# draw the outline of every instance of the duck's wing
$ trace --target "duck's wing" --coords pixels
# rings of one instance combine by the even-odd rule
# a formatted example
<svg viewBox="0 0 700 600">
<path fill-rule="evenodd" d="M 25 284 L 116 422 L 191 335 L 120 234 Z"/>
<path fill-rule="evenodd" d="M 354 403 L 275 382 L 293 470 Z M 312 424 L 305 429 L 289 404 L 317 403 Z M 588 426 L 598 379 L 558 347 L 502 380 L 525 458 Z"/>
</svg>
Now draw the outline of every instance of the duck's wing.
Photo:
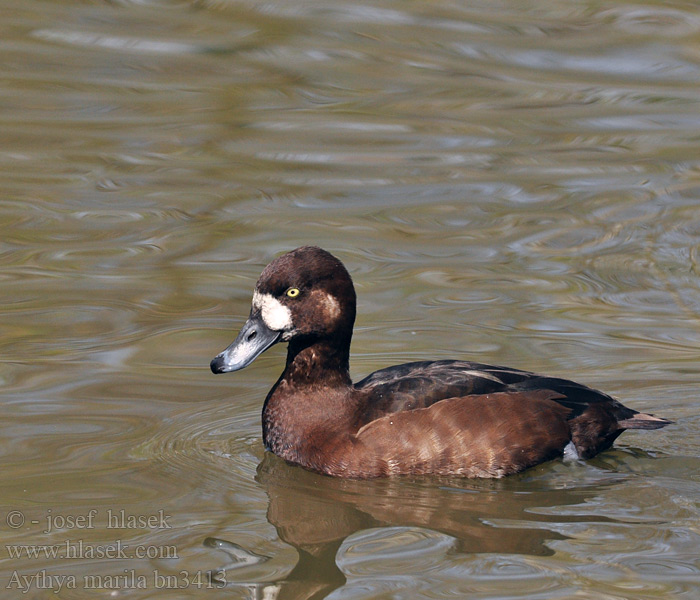
<svg viewBox="0 0 700 600">
<path fill-rule="evenodd" d="M 571 439 L 567 421 L 568 409 L 555 401 L 559 394 L 548 390 L 523 392 L 510 391 L 451 398 L 436 402 L 430 407 L 388 414 L 365 425 L 354 436 L 355 453 L 343 453 L 341 461 L 348 477 L 365 477 L 426 473 L 475 477 L 499 477 L 518 472 L 526 468 L 561 455 Z"/>
<path fill-rule="evenodd" d="M 388 415 L 428 408 L 445 399 L 477 397 L 479 402 L 491 402 L 494 397 L 501 399 L 508 394 L 519 399 L 519 410 L 524 414 L 532 409 L 531 400 L 542 398 L 541 393 L 546 392 L 548 402 L 557 404 L 564 409 L 571 437 L 581 458 L 588 458 L 611 446 L 614 440 L 626 429 L 656 429 L 668 425 L 671 421 L 628 408 L 607 394 L 570 380 L 548 377 L 521 370 L 466 361 L 447 361 L 443 360 L 409 363 L 377 371 L 355 385 L 366 399 L 362 422 L 357 423 L 358 428 Z M 458 403 L 454 407 L 467 405 Z"/>
<path fill-rule="evenodd" d="M 511 383 L 505 388 L 509 391 L 528 392 L 539 390 L 551 390 L 557 392 L 560 396 L 555 400 L 570 409 L 569 420 L 578 417 L 593 405 L 602 404 L 608 406 L 618 420 L 630 418 L 638 412 L 624 406 L 611 396 L 593 388 L 569 380 L 530 374 L 530 376 L 519 381 Z"/>
<path fill-rule="evenodd" d="M 356 390 L 363 393 L 368 399 L 367 409 L 373 418 L 386 414 L 428 407 L 443 399 L 473 395 L 481 395 L 505 390 L 509 385 L 526 382 L 528 379 L 540 377 L 533 373 L 519 370 L 467 361 L 443 360 L 407 363 L 379 370 L 354 385 Z"/>
</svg>

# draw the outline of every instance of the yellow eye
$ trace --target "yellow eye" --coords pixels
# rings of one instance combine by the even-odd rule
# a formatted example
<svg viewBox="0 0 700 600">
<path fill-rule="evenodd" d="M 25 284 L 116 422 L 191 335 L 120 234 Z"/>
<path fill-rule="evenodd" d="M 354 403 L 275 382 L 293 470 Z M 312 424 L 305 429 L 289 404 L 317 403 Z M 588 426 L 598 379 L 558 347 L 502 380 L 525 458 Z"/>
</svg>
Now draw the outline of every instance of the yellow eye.
<svg viewBox="0 0 700 600">
<path fill-rule="evenodd" d="M 295 298 L 296 297 L 300 294 L 300 290 L 296 288 L 290 288 L 286 291 L 286 295 L 291 298 Z"/>
</svg>

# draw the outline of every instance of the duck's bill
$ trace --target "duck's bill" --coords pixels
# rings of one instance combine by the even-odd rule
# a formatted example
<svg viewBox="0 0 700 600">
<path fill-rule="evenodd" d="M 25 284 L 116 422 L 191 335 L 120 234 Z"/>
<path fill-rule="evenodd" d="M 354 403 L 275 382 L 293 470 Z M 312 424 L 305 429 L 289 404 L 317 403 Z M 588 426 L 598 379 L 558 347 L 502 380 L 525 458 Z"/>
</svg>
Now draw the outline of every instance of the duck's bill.
<svg viewBox="0 0 700 600">
<path fill-rule="evenodd" d="M 266 350 L 280 340 L 282 332 L 269 329 L 260 317 L 256 316 L 248 319 L 233 343 L 211 361 L 210 366 L 212 372 L 216 374 L 237 371 L 247 366 Z"/>
</svg>

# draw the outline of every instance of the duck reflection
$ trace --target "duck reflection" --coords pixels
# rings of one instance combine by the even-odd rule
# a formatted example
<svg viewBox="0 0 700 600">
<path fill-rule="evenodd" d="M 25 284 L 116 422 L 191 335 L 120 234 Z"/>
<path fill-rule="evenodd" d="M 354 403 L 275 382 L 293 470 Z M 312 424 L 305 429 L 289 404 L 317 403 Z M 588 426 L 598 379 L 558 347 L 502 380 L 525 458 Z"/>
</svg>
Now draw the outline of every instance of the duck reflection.
<svg viewBox="0 0 700 600">
<path fill-rule="evenodd" d="M 323 598 L 346 583 L 346 578 L 336 563 L 338 553 L 347 537 L 367 529 L 391 527 L 415 527 L 436 531 L 454 538 L 454 551 L 464 553 L 519 554 L 545 556 L 553 554 L 552 541 L 567 538 L 556 530 L 561 523 L 594 521 L 598 523 L 608 521 L 604 516 L 564 515 L 552 508 L 582 503 L 600 493 L 601 486 L 611 485 L 625 477 L 588 466 L 551 463 L 517 476 L 499 480 L 472 480 L 461 478 L 394 478 L 375 480 L 346 480 L 327 477 L 292 466 L 269 452 L 257 469 L 256 479 L 265 489 L 269 498 L 267 519 L 276 529 L 281 540 L 294 547 L 299 555 L 297 563 L 283 578 L 271 582 L 235 583 L 248 587 L 253 597 L 295 600 Z M 220 567 L 230 585 L 236 568 L 243 575 L 245 566 L 269 560 L 246 550 L 231 541 L 208 538 L 204 544 L 227 554 L 227 563 Z"/>
</svg>

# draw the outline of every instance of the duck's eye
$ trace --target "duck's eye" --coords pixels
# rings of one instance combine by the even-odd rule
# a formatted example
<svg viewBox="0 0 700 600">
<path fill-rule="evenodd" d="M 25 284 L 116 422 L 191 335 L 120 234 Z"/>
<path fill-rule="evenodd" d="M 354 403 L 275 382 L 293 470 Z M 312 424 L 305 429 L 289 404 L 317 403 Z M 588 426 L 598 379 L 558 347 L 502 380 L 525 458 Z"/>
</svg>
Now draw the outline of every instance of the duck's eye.
<svg viewBox="0 0 700 600">
<path fill-rule="evenodd" d="M 295 298 L 296 297 L 300 294 L 300 290 L 297 288 L 290 288 L 286 291 L 286 295 L 291 298 Z"/>
</svg>

